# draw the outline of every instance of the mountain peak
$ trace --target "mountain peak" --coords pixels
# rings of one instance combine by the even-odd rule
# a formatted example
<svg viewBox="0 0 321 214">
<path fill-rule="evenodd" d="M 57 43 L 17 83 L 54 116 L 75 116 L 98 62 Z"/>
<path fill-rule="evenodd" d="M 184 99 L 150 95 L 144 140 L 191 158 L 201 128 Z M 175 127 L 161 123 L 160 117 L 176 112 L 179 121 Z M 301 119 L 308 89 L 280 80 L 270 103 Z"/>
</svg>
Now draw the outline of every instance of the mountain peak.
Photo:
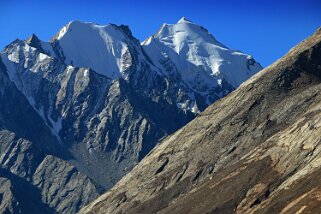
<svg viewBox="0 0 321 214">
<path fill-rule="evenodd" d="M 177 23 L 177 24 L 184 23 L 192 23 L 192 21 L 191 21 L 185 17 L 182 17 Z"/>
<path fill-rule="evenodd" d="M 88 22 L 84 22 L 77 20 L 72 20 L 64 26 L 58 32 L 51 40 L 52 42 L 58 40 L 62 39 L 65 35 L 67 32 L 76 31 L 84 31 L 85 29 L 89 30 L 93 28 L 95 27 L 93 26 L 107 27 L 105 26 L 96 24 L 98 23 Z"/>
<path fill-rule="evenodd" d="M 45 51 L 43 49 L 41 44 L 41 40 L 33 33 L 29 38 L 25 40 L 27 44 L 31 46 L 32 47 L 37 48 L 40 52 L 44 53 Z"/>
<path fill-rule="evenodd" d="M 40 39 L 33 33 L 30 37 L 25 40 L 27 43 L 28 44 L 32 46 L 38 44 L 40 44 Z"/>
<path fill-rule="evenodd" d="M 59 41 L 59 46 L 64 57 L 63 59 L 66 64 L 78 67 L 84 67 L 93 69 L 96 72 L 104 75 L 110 78 L 115 79 L 119 78 L 126 67 L 125 64 L 131 63 L 122 58 L 129 55 L 129 48 L 140 48 L 139 42 L 132 34 L 128 26 L 124 25 L 119 26 L 114 24 L 101 25 L 93 22 L 88 22 L 72 21 L 63 27 L 56 35 L 52 41 L 53 42 Z"/>
<path fill-rule="evenodd" d="M 214 88 L 218 86 L 222 79 L 224 79 L 234 88 L 238 87 L 241 83 L 263 68 L 253 60 L 253 64 L 250 56 L 230 49 L 215 39 L 213 35 L 208 32 L 204 27 L 193 23 L 185 17 L 184 17 L 179 20 L 177 24 L 164 24 L 160 29 L 153 37 L 146 40 L 142 43 L 146 52 L 150 55 L 154 57 L 158 51 L 158 56 L 154 59 L 154 64 L 158 64 L 158 62 L 166 60 L 163 56 L 166 56 L 170 58 L 173 65 L 180 70 L 180 74 L 185 83 L 190 84 L 193 89 L 196 90 L 203 88 Z M 202 68 L 202 72 L 200 72 L 200 67 Z M 202 87 L 197 84 L 201 83 Z M 159 65 L 157 66 L 161 67 L 164 65 Z"/>
<path fill-rule="evenodd" d="M 32 35 L 26 40 L 32 40 L 30 41 L 35 40 L 39 41 L 39 39 L 33 32 Z"/>
</svg>

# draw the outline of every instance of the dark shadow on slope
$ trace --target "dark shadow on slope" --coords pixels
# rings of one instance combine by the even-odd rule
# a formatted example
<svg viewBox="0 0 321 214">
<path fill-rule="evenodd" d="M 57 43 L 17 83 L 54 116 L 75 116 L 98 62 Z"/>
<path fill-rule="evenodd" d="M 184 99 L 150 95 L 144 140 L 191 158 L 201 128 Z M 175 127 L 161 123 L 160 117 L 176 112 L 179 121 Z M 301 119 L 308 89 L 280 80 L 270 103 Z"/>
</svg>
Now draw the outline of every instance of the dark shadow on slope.
<svg viewBox="0 0 321 214">
<path fill-rule="evenodd" d="M 10 180 L 12 184 L 12 191 L 14 196 L 17 200 L 19 202 L 18 206 L 21 213 L 24 214 L 36 214 L 34 213 L 41 214 L 46 214 L 55 213 L 55 211 L 47 205 L 42 202 L 40 190 L 34 186 L 24 179 L 17 176 L 13 174 L 9 171 L 0 168 L 0 176 L 6 178 Z"/>
</svg>

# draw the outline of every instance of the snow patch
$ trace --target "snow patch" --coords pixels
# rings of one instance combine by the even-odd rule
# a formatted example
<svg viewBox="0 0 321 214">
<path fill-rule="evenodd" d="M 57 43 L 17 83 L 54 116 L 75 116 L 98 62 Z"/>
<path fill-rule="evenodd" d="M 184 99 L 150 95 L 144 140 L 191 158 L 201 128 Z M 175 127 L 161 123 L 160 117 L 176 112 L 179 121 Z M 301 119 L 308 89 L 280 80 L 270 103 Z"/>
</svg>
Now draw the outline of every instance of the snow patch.
<svg viewBox="0 0 321 214">
<path fill-rule="evenodd" d="M 179 102 L 175 105 L 180 109 L 186 112 L 187 111 L 193 112 L 194 113 L 198 113 L 200 112 L 198 108 L 195 100 L 189 100 L 185 102 L 184 103 L 180 102 Z"/>
<path fill-rule="evenodd" d="M 66 34 L 69 24 L 68 25 L 63 27 L 59 32 L 58 37 L 57 35 L 57 40 L 59 40 Z"/>
<path fill-rule="evenodd" d="M 70 73 L 74 68 L 73 67 L 69 65 L 68 67 L 67 65 L 67 69 L 66 72 L 68 76 Z"/>
<path fill-rule="evenodd" d="M 222 86 L 222 79 L 218 79 L 217 82 L 219 86 Z"/>
<path fill-rule="evenodd" d="M 45 60 L 49 58 L 50 58 L 50 57 L 44 54 L 40 53 L 39 52 L 38 59 L 41 61 Z"/>
<path fill-rule="evenodd" d="M 84 73 L 84 77 L 87 77 L 88 75 L 88 71 L 89 73 L 88 69 L 85 69 Z"/>
<path fill-rule="evenodd" d="M 17 63 L 19 63 L 19 52 L 17 51 L 13 51 L 15 52 L 12 52 L 7 56 L 10 61 Z"/>
</svg>

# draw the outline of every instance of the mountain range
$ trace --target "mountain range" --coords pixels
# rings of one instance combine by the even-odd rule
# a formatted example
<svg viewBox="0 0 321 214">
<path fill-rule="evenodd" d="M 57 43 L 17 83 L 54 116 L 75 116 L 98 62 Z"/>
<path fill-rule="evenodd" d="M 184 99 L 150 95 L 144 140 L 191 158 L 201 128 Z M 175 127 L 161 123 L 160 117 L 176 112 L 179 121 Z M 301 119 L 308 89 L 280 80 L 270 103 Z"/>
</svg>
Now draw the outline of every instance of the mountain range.
<svg viewBox="0 0 321 214">
<path fill-rule="evenodd" d="M 25 40 L 17 39 L 0 51 L 0 142 L 0 213 L 74 213 L 112 187 L 147 155 L 149 155 L 128 176 L 132 176 L 157 151 L 179 134 L 170 135 L 197 117 L 196 121 L 203 117 L 201 112 L 210 105 L 225 96 L 237 88 L 245 81 L 262 69 L 252 56 L 230 49 L 219 42 L 204 28 L 183 17 L 175 24 L 163 24 L 156 33 L 141 43 L 132 34 L 127 26 L 114 24 L 104 25 L 74 21 L 67 24 L 48 42 L 42 41 L 35 34 Z M 170 160 L 166 154 L 156 162 L 162 162 L 156 174 L 162 175 Z M 229 108 L 221 107 L 218 111 L 225 115 Z M 157 165 L 155 161 L 146 170 Z M 186 166 L 184 171 L 192 169 Z M 154 195 L 160 191 L 155 189 Z"/>
</svg>

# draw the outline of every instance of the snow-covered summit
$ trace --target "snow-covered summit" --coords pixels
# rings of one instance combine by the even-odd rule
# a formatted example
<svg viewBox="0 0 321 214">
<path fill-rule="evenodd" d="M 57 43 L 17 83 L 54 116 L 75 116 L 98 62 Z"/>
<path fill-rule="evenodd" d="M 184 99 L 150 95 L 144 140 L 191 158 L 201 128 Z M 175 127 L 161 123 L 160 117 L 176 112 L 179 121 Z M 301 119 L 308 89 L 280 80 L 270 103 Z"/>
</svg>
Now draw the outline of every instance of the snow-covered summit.
<svg viewBox="0 0 321 214">
<path fill-rule="evenodd" d="M 53 46 L 58 48 L 65 63 L 73 66 L 90 68 L 97 72 L 113 79 L 117 79 L 121 77 L 126 77 L 126 71 L 130 66 L 134 54 L 136 58 L 147 63 L 151 62 L 154 65 L 166 75 L 172 75 L 174 70 L 180 76 L 184 83 L 196 91 L 205 94 L 210 90 L 221 86 L 222 82 L 226 82 L 234 88 L 238 87 L 244 81 L 261 69 L 260 65 L 254 61 L 252 57 L 237 51 L 231 50 L 218 41 L 204 28 L 183 17 L 175 24 L 163 24 L 157 33 L 147 39 L 140 45 L 137 39 L 133 37 L 128 27 L 111 24 L 107 25 L 100 25 L 93 23 L 86 22 L 72 21 L 62 28 L 52 40 Z"/>
<path fill-rule="evenodd" d="M 185 17 L 182 17 L 177 23 L 177 24 L 186 22 L 191 23 L 193 22 Z"/>
<path fill-rule="evenodd" d="M 194 89 L 200 92 L 205 92 L 216 87 L 220 86 L 223 80 L 235 88 L 239 86 L 243 82 L 262 68 L 259 64 L 255 62 L 251 56 L 228 48 L 218 41 L 203 27 L 193 23 L 184 17 L 175 24 L 163 24 L 157 33 L 145 40 L 142 44 L 145 50 L 152 60 L 155 65 L 163 68 L 168 67 L 168 63 L 163 63 L 170 61 L 181 75 L 182 79 Z"/>
<path fill-rule="evenodd" d="M 100 25 L 93 23 L 76 21 L 72 21 L 62 28 L 52 40 L 53 43 L 58 43 L 66 64 L 68 64 L 79 67 L 87 67 L 91 68 L 97 72 L 113 79 L 119 78 L 126 67 L 123 64 L 123 57 L 129 48 L 129 42 L 134 42 L 129 29 L 124 26 L 118 26 L 113 24 L 105 25 Z"/>
</svg>

